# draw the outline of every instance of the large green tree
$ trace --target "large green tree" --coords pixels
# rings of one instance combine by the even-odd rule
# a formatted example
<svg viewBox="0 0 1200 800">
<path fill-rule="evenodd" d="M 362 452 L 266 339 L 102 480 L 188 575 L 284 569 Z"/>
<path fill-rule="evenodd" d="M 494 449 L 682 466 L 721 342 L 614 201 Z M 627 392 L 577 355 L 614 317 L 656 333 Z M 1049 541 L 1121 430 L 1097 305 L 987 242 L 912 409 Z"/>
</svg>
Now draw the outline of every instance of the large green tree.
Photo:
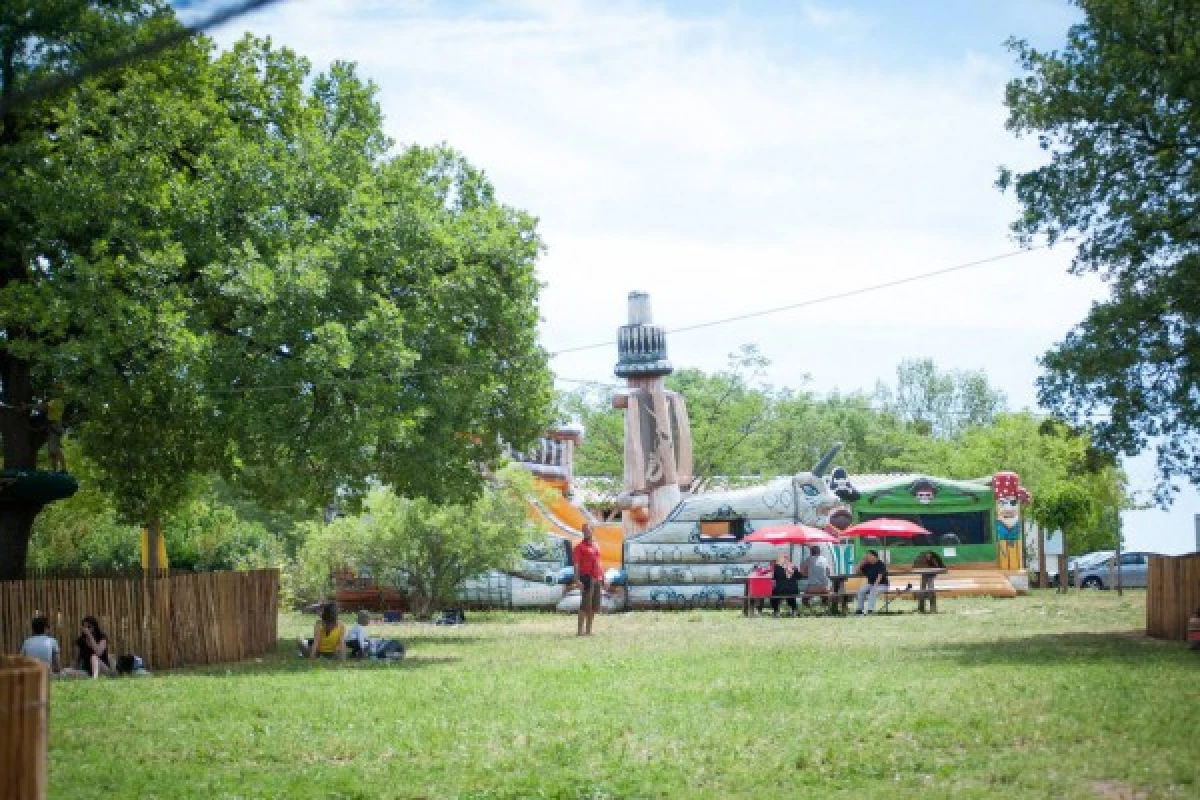
<svg viewBox="0 0 1200 800">
<path fill-rule="evenodd" d="M 1064 493 L 1080 492 L 1088 498 L 1088 505 L 1071 522 L 1072 536 L 1069 542 L 1072 554 L 1115 547 L 1120 531 L 1120 511 L 1128 507 L 1125 476 L 1112 458 L 1096 449 L 1089 434 L 1072 428 L 1059 421 L 1039 418 L 1027 412 L 998 414 L 990 425 L 972 427 L 954 439 L 934 442 L 913 462 L 921 471 L 966 479 L 984 476 L 1003 470 L 1016 471 L 1034 498 L 1029 514 L 1042 526 L 1052 530 L 1061 527 L 1054 510 Z"/>
<path fill-rule="evenodd" d="M 1018 135 L 1035 134 L 1049 162 L 1024 173 L 1002 170 L 998 186 L 1014 190 L 1023 211 L 1013 228 L 1025 241 L 1043 233 L 1052 242 L 1073 235 L 1079 242 L 1072 270 L 1103 274 L 1112 289 L 1109 299 L 1095 304 L 1086 318 L 1043 358 L 1045 373 L 1039 383 L 1041 402 L 1073 422 L 1091 421 L 1097 443 L 1116 453 L 1134 454 L 1154 445 L 1164 486 L 1172 476 L 1184 476 L 1200 486 L 1200 90 L 1200 5 L 1193 0 L 1076 0 L 1084 19 L 1069 29 L 1064 49 L 1043 52 L 1022 41 L 1010 42 L 1025 73 L 1007 86 L 1008 127 Z"/>
<path fill-rule="evenodd" d="M 980 370 L 940 370 L 932 359 L 905 359 L 897 367 L 897 379 L 895 389 L 881 383 L 876 388 L 876 399 L 881 407 L 921 433 L 949 437 L 974 426 L 988 424 L 1005 405 L 1003 393 L 991 387 L 985 373 Z"/>
<path fill-rule="evenodd" d="M 485 176 L 448 148 L 392 150 L 372 86 L 341 62 L 319 75 L 297 54 L 248 37 L 222 55 L 204 38 L 189 41 L 158 57 L 94 76 L 48 99 L 6 106 L 0 134 L 0 425 L 6 469 L 32 469 L 43 437 L 28 411 L 48 398 L 56 382 L 65 381 L 69 425 L 122 518 L 138 522 L 158 519 L 186 501 L 197 473 L 216 473 L 265 500 L 321 507 L 338 491 L 363 491 L 369 479 L 383 480 L 408 495 L 465 500 L 481 486 L 478 464 L 498 457 L 500 439 L 521 444 L 541 431 L 551 396 L 544 354 L 536 343 L 538 238 L 533 218 L 499 203 Z M 170 8 L 154 3 L 63 2 L 55 8 L 74 10 L 30 25 L 31 8 L 0 11 L 0 53 L 6 97 L 38 77 L 72 68 L 118 46 L 177 29 Z M 0 508 L 0 575 L 22 570 L 35 508 Z"/>
</svg>

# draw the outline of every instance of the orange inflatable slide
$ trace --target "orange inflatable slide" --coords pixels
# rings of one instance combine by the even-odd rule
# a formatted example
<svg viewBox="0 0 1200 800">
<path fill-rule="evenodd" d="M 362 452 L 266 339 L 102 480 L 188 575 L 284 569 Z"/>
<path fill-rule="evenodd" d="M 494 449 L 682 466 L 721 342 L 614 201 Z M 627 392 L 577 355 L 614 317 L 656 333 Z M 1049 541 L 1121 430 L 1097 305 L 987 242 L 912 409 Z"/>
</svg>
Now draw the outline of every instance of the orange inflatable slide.
<svg viewBox="0 0 1200 800">
<path fill-rule="evenodd" d="M 600 523 L 584 510 L 572 503 L 567 497 L 568 485 L 565 480 L 535 478 L 535 485 L 538 490 L 528 503 L 528 517 L 550 535 L 570 540 L 573 544 L 582 538 L 581 528 L 586 522 L 592 525 L 596 542 L 600 550 L 602 564 L 605 569 L 621 569 L 623 556 L 623 530 L 620 523 Z"/>
</svg>

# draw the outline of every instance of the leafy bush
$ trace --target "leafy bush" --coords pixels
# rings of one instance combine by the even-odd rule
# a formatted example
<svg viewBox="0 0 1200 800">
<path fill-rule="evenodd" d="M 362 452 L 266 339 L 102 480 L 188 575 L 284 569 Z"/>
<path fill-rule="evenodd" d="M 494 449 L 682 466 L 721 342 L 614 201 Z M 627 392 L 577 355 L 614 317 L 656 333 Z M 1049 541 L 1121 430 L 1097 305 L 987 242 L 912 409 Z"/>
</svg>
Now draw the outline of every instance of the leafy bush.
<svg viewBox="0 0 1200 800">
<path fill-rule="evenodd" d="M 371 575 L 379 585 L 394 586 L 408 590 L 415 611 L 422 616 L 442 605 L 452 603 L 462 581 L 490 570 L 508 568 L 520 554 L 521 546 L 533 536 L 534 528 L 526 516 L 525 499 L 534 490 L 528 473 L 511 466 L 498 474 L 496 482 L 472 503 L 437 505 L 427 500 L 402 498 L 383 486 L 369 492 L 361 514 L 337 519 L 327 525 L 307 524 L 303 531 L 304 543 L 294 565 L 289 570 L 288 583 L 301 602 L 311 602 L 332 594 L 332 574 L 343 567 Z"/>
</svg>

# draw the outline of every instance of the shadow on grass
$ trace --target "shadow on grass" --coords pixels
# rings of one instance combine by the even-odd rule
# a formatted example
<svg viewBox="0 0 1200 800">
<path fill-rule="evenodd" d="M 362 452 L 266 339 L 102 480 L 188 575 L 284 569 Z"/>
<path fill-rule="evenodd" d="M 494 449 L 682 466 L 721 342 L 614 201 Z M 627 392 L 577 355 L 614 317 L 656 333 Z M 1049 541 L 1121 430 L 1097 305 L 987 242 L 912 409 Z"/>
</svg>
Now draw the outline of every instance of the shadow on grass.
<svg viewBox="0 0 1200 800">
<path fill-rule="evenodd" d="M 164 673 L 177 676 L 231 678 L 250 676 L 297 674 L 302 675 L 320 671 L 406 672 L 422 668 L 458 663 L 461 659 L 450 656 L 429 656 L 417 655 L 394 661 L 378 660 L 352 660 L 340 661 L 324 659 L 315 660 L 300 658 L 289 652 L 285 654 L 279 653 L 263 658 L 240 662 L 185 668 Z"/>
<path fill-rule="evenodd" d="M 1051 633 L 1035 634 L 1023 637 L 1009 637 L 986 641 L 948 642 L 920 647 L 920 653 L 927 657 L 951 660 L 963 665 L 992 665 L 996 664 L 1047 665 L 1094 663 L 1116 663 L 1143 664 L 1148 655 L 1187 657 L 1186 650 L 1175 642 L 1169 642 L 1146 637 L 1142 631 L 1132 631 L 1096 633 Z"/>
<path fill-rule="evenodd" d="M 468 635 L 464 636 L 450 635 L 446 636 L 426 635 L 405 636 L 401 635 L 394 637 L 404 642 L 407 648 L 411 649 L 417 647 L 445 645 L 474 644 L 483 641 L 483 637 Z"/>
</svg>

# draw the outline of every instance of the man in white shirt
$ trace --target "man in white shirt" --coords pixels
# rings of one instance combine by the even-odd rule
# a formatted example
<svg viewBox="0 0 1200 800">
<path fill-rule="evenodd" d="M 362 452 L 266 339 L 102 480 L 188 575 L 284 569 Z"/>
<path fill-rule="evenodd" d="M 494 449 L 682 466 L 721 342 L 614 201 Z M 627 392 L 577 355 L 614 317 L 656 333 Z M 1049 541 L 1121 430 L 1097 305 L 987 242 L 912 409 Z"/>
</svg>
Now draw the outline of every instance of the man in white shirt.
<svg viewBox="0 0 1200 800">
<path fill-rule="evenodd" d="M 55 674 L 60 673 L 60 649 L 57 640 L 47 634 L 48 627 L 48 619 L 42 615 L 32 619 L 32 627 L 33 635 L 25 640 L 20 651 L 22 655 L 36 659 L 44 663 Z"/>
<path fill-rule="evenodd" d="M 815 545 L 810 547 L 810 556 L 802 563 L 801 570 L 807 581 L 804 591 L 803 604 L 808 607 L 811 597 L 816 596 L 823 597 L 831 591 L 830 564 L 822 553 L 820 547 Z"/>
<path fill-rule="evenodd" d="M 359 610 L 357 617 L 357 622 L 349 631 L 346 641 L 348 652 L 352 657 L 365 658 L 370 654 L 369 638 L 367 632 L 367 627 L 370 621 L 370 614 L 364 610 Z"/>
</svg>

